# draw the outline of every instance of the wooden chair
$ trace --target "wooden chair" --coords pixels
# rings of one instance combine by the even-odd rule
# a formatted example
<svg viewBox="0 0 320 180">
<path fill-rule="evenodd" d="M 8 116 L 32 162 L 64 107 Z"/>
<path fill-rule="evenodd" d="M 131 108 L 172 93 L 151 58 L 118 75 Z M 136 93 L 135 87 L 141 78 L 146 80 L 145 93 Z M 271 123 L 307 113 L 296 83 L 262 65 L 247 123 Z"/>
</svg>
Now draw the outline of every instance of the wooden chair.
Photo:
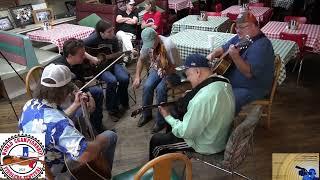
<svg viewBox="0 0 320 180">
<path fill-rule="evenodd" d="M 185 152 L 190 159 L 193 159 L 232 175 L 236 175 L 246 179 L 251 179 L 246 176 L 235 171 L 239 165 L 244 162 L 249 152 L 253 155 L 251 156 L 254 157 L 254 150 L 253 148 L 254 144 L 253 139 L 254 135 L 254 131 L 258 123 L 261 116 L 262 107 L 258 105 L 259 106 L 254 106 L 244 121 L 237 125 L 235 129 L 231 133 L 226 145 L 225 151 L 218 153 L 210 155 L 203 155 L 199 153 L 193 152 Z"/>
<path fill-rule="evenodd" d="M 292 20 L 296 20 L 299 24 L 306 24 L 307 22 L 307 18 L 306 17 L 292 16 L 285 16 L 284 18 L 284 22 L 288 22 Z"/>
<path fill-rule="evenodd" d="M 115 176 L 111 179 L 116 180 L 125 180 L 130 179 L 139 180 L 144 179 L 144 180 L 148 179 L 161 180 L 176 180 L 180 179 L 172 169 L 172 163 L 177 160 L 183 161 L 186 166 L 186 180 L 191 180 L 192 178 L 192 166 L 191 162 L 188 158 L 188 157 L 183 154 L 179 153 L 170 153 L 158 157 L 150 161 L 142 167 L 138 167 L 128 171 Z"/>
<path fill-rule="evenodd" d="M 293 73 L 297 65 L 298 61 L 300 61 L 299 72 L 298 71 L 297 82 L 296 81 L 298 87 L 299 83 L 300 75 L 303 63 L 304 58 L 303 57 L 305 53 L 305 45 L 308 37 L 307 34 L 293 34 L 282 32 L 280 34 L 280 39 L 286 40 L 290 40 L 296 42 L 298 44 L 300 53 L 299 54 L 292 71 Z"/>
<path fill-rule="evenodd" d="M 232 23 L 232 24 L 230 28 L 230 33 L 235 34 L 236 34 L 236 28 L 235 30 L 236 23 Z"/>
<path fill-rule="evenodd" d="M 33 98 L 32 93 L 31 86 L 32 80 L 35 84 L 36 83 L 40 80 L 42 72 L 43 72 L 44 68 L 45 67 L 40 66 L 36 66 L 32 68 L 31 68 L 27 74 L 26 79 L 26 88 L 25 86 L 27 93 L 27 95 L 31 98 Z"/>
<path fill-rule="evenodd" d="M 268 96 L 266 99 L 258 100 L 255 101 L 250 104 L 253 105 L 260 105 L 264 107 L 264 112 L 262 113 L 262 117 L 266 117 L 267 123 L 267 129 L 270 129 L 271 113 L 273 101 L 278 83 L 279 76 L 280 74 L 281 60 L 279 55 L 276 55 L 274 65 L 275 66 L 274 71 L 274 75 L 272 85 L 272 87 Z M 242 112 L 239 114 L 243 114 Z"/>
</svg>

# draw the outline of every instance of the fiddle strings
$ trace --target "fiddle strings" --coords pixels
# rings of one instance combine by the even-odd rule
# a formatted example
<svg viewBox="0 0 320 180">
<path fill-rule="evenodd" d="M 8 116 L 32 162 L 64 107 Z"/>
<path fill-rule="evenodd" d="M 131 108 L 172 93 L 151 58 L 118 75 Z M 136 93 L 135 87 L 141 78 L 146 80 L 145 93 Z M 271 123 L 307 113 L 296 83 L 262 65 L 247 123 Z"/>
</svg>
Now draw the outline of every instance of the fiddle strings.
<svg viewBox="0 0 320 180">
<path fill-rule="evenodd" d="M 123 54 L 119 57 L 108 66 L 99 73 L 93 78 L 82 87 L 79 89 L 81 91 L 85 88 L 91 83 L 104 72 L 113 65 L 126 54 Z"/>
<path fill-rule="evenodd" d="M 17 162 L 4 165 L 0 165 L 0 167 L 8 166 L 13 165 L 19 164 L 25 162 L 32 160 L 37 160 L 37 159 L 45 156 L 46 155 L 41 155 L 43 156 L 33 157 L 29 159 L 24 160 Z M 41 161 L 43 160 L 38 160 Z"/>
</svg>

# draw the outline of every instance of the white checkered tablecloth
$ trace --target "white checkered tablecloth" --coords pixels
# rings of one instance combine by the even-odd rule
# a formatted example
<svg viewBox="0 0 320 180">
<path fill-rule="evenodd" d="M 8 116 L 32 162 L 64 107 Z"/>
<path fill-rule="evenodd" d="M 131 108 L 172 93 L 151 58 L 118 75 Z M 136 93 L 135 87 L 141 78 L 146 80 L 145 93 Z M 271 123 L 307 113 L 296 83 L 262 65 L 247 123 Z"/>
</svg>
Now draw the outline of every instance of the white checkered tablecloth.
<svg viewBox="0 0 320 180">
<path fill-rule="evenodd" d="M 272 0 L 272 7 L 279 7 L 283 8 L 287 10 L 291 7 L 294 1 L 295 0 Z"/>
<path fill-rule="evenodd" d="M 38 30 L 27 33 L 26 35 L 33 41 L 48 42 L 53 44 L 57 46 L 59 50 L 59 52 L 62 52 L 63 48 L 63 43 L 67 40 L 71 38 L 82 39 L 87 38 L 94 30 L 94 28 L 70 24 L 61 24 L 59 25 L 53 26 L 53 28 L 49 30 Z"/>
<path fill-rule="evenodd" d="M 280 39 L 280 33 L 283 32 L 291 33 L 296 34 L 307 34 L 308 36 L 306 43 L 306 47 L 312 48 L 314 53 L 319 53 L 320 55 L 320 25 L 306 24 L 300 24 L 297 30 L 289 30 L 287 27 L 287 22 L 283 22 L 269 21 L 261 30 L 270 38 Z"/>
<path fill-rule="evenodd" d="M 210 16 L 208 17 L 208 21 L 201 21 L 197 19 L 198 17 L 198 15 L 189 15 L 175 22 L 172 26 L 171 35 L 175 34 L 181 31 L 188 29 L 193 29 L 197 30 L 210 31 L 225 32 L 229 29 L 231 25 L 231 21 L 227 17 L 215 16 Z"/>
<path fill-rule="evenodd" d="M 254 15 L 259 22 L 264 22 L 264 17 L 268 10 L 270 10 L 270 8 L 268 7 L 256 7 L 250 6 L 249 8 L 250 12 Z M 240 10 L 241 6 L 235 5 L 234 6 L 230 6 L 230 7 L 226 9 L 221 12 L 221 15 L 226 17 L 227 15 L 227 13 L 238 14 L 240 13 Z"/>
<path fill-rule="evenodd" d="M 168 0 L 169 7 L 170 9 L 174 9 L 177 14 L 177 11 L 184 9 L 191 8 L 193 8 L 193 5 L 191 0 Z"/>
<path fill-rule="evenodd" d="M 224 44 L 230 39 L 236 35 L 234 34 L 224 33 L 218 32 L 214 32 L 194 30 L 186 30 L 170 36 L 170 38 L 176 45 L 179 50 L 180 55 L 183 61 L 188 55 L 192 54 L 197 53 L 207 56 L 212 50 L 209 46 L 208 40 L 208 36 L 210 35 L 214 36 L 214 48 L 220 47 Z M 285 80 L 286 76 L 285 66 L 287 62 L 298 54 L 299 50 L 298 46 L 295 42 L 276 39 L 271 39 L 272 44 L 275 52 L 275 54 L 279 54 L 281 58 L 281 64 L 280 77 L 277 83 L 281 84 Z"/>
</svg>

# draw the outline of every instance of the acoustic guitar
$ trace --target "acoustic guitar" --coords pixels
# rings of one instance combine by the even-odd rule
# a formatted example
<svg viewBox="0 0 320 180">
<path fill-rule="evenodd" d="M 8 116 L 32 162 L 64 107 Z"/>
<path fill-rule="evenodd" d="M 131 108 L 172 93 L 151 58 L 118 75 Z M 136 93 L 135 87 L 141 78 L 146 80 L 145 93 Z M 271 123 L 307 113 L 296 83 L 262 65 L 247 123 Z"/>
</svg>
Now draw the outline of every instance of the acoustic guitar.
<svg viewBox="0 0 320 180">
<path fill-rule="evenodd" d="M 100 62 L 100 64 L 96 65 L 91 65 L 89 62 L 89 60 L 85 59 L 84 63 L 82 65 L 83 72 L 85 73 L 84 76 L 87 77 L 93 76 L 97 74 L 102 70 L 113 62 L 113 60 L 114 60 L 123 54 L 130 55 L 131 53 L 131 51 L 127 51 L 114 53 L 113 54 L 109 46 L 102 44 L 97 47 L 98 48 L 87 47 L 85 48 L 87 53 L 98 58 Z"/>
<path fill-rule="evenodd" d="M 96 158 L 96 159 L 91 161 L 84 164 L 81 164 L 78 162 L 66 157 L 66 155 L 64 155 L 65 164 L 68 170 L 74 179 L 81 180 L 95 179 L 96 180 L 106 180 L 111 178 L 111 170 L 109 164 L 106 160 L 103 153 L 101 151 L 100 153 Z M 80 131 L 84 136 L 87 140 L 92 141 L 95 139 L 95 135 L 90 121 L 90 115 L 87 109 L 87 106 L 85 102 L 81 101 L 81 105 L 83 116 L 78 118 L 76 121 L 78 122 Z"/>
<path fill-rule="evenodd" d="M 220 75 L 224 75 L 229 68 L 232 64 L 233 62 L 230 56 L 229 55 L 229 51 L 227 51 L 217 60 L 212 60 L 217 62 L 210 62 L 214 64 L 219 63 L 213 68 L 213 72 L 215 72 Z M 252 39 L 247 35 L 238 42 L 235 46 L 236 48 L 241 50 L 246 49 L 253 43 Z"/>
</svg>

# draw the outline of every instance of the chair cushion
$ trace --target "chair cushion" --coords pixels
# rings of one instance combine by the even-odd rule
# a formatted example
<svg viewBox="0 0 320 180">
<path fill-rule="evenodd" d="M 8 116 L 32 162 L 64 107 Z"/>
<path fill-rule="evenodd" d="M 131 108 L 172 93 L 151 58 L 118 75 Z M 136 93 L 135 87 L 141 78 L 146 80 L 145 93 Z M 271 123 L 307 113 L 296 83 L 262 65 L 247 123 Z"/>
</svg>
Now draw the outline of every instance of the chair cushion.
<svg viewBox="0 0 320 180">
<path fill-rule="evenodd" d="M 0 76 L 2 80 L 11 78 L 12 77 L 16 76 L 16 73 L 14 71 L 6 61 L 2 58 L 0 58 Z M 11 62 L 11 63 L 13 67 L 19 74 L 23 74 L 23 73 L 27 72 L 27 67 L 13 62 Z"/>
<path fill-rule="evenodd" d="M 45 66 L 61 56 L 59 53 L 57 53 L 50 51 L 43 50 L 38 48 L 34 48 L 35 53 L 39 63 L 40 64 L 43 66 Z"/>
<path fill-rule="evenodd" d="M 112 177 L 112 180 L 133 180 L 136 173 L 143 167 L 141 166 L 130 170 L 117 175 Z M 142 177 L 141 180 L 153 180 L 153 169 L 149 169 Z M 174 170 L 172 170 L 171 179 L 169 180 L 177 180 L 181 179 L 179 177 Z"/>
<path fill-rule="evenodd" d="M 101 20 L 101 16 L 100 18 L 97 14 L 94 13 L 82 19 L 78 22 L 79 25 L 84 26 L 91 27 L 95 28 L 96 24 Z"/>
</svg>

